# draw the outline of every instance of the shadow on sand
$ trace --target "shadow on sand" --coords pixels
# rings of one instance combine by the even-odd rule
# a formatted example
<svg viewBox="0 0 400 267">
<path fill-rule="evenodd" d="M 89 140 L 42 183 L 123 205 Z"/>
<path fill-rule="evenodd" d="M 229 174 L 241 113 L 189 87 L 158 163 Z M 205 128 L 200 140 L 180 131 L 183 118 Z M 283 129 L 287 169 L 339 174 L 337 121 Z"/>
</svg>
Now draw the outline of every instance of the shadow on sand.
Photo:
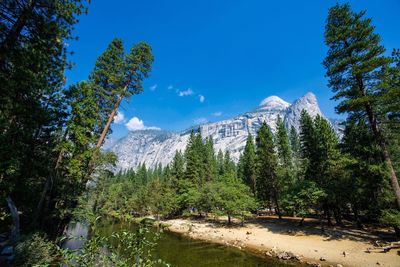
<svg viewBox="0 0 400 267">
<path fill-rule="evenodd" d="M 246 220 L 245 225 L 251 224 L 258 228 L 264 228 L 271 232 L 281 234 L 293 236 L 301 236 L 316 235 L 325 237 L 325 241 L 336 240 L 366 241 L 374 245 L 379 245 L 380 242 L 392 242 L 397 240 L 394 231 L 388 228 L 384 228 L 373 225 L 365 225 L 363 229 L 358 229 L 353 222 L 348 221 L 344 221 L 341 226 L 337 225 L 329 226 L 326 221 L 323 221 L 322 226 L 319 220 L 315 218 L 306 218 L 302 226 L 299 225 L 301 218 L 295 217 L 287 217 L 285 216 L 280 219 L 276 216 L 256 216 Z M 216 227 L 239 228 L 243 226 L 240 220 L 234 219 L 230 225 L 227 223 L 227 219 L 224 217 L 214 218 L 196 217 L 192 217 L 191 220 L 207 221 L 211 227 Z"/>
</svg>

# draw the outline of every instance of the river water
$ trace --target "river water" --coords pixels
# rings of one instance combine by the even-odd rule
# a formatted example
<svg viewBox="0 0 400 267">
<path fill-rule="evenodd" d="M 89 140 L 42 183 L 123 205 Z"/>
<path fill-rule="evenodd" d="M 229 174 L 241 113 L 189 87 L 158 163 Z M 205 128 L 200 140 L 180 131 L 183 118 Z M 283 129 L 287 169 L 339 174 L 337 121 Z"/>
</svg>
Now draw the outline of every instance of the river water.
<svg viewBox="0 0 400 267">
<path fill-rule="evenodd" d="M 272 267 L 295 266 L 301 265 L 290 262 L 284 262 L 271 258 L 264 257 L 237 249 L 216 244 L 191 239 L 184 236 L 166 231 L 161 236 L 159 240 L 154 254 L 172 266 L 177 267 L 240 267 L 255 266 Z M 98 230 L 106 236 L 110 236 L 113 232 L 117 232 L 122 230 L 135 231 L 137 226 L 136 224 L 132 224 L 115 221 L 107 221 L 102 223 Z M 70 235 L 79 236 L 83 236 L 87 235 L 87 229 L 85 225 L 81 223 L 71 224 L 68 231 Z M 75 249 L 82 245 L 80 240 L 73 239 L 64 244 L 65 248 Z"/>
</svg>

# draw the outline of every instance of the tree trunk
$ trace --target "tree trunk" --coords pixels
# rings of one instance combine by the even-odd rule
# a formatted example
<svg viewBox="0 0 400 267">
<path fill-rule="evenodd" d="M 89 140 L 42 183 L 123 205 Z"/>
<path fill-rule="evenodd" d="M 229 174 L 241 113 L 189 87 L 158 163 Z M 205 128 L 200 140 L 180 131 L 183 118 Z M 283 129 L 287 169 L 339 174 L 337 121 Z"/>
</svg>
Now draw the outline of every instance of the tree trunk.
<svg viewBox="0 0 400 267">
<path fill-rule="evenodd" d="M 231 225 L 231 217 L 230 213 L 226 214 L 228 215 L 228 224 Z"/>
<path fill-rule="evenodd" d="M 328 226 L 332 226 L 333 225 L 332 223 L 330 211 L 328 206 L 326 205 L 325 204 L 324 211 L 325 215 L 327 220 Z"/>
<path fill-rule="evenodd" d="M 397 239 L 400 239 L 400 227 L 396 226 L 394 226 L 394 228 Z"/>
<path fill-rule="evenodd" d="M 31 226 L 35 226 L 41 213 L 42 212 L 44 203 L 46 196 L 51 188 L 53 183 L 54 178 L 58 175 L 58 170 L 62 161 L 63 156 L 63 152 L 62 149 L 59 153 L 55 166 L 52 173 L 47 177 L 45 184 L 42 191 L 41 196 L 39 201 L 32 221 Z M 68 127 L 65 132 L 62 140 L 65 140 L 68 134 Z"/>
<path fill-rule="evenodd" d="M 358 230 L 359 229 L 363 229 L 363 227 L 360 217 L 358 213 L 358 209 L 357 208 L 353 206 L 353 211 L 357 225 Z"/>
<path fill-rule="evenodd" d="M 104 128 L 96 145 L 96 148 L 100 148 L 104 142 L 105 139 L 110 127 L 111 123 L 112 123 L 118 109 L 122 100 L 122 96 L 121 98 L 120 96 L 114 107 L 110 115 Z"/>
<path fill-rule="evenodd" d="M 282 219 L 282 215 L 280 209 L 279 203 L 278 201 L 277 194 L 278 193 L 274 192 L 274 198 L 276 213 L 278 215 L 279 219 Z"/>
<path fill-rule="evenodd" d="M 23 9 L 20 15 L 16 21 L 11 28 L 6 37 L 1 45 L 2 50 L 1 53 L 0 58 L 1 56 L 0 63 L 1 67 L 4 68 L 6 64 L 6 62 L 5 58 L 9 53 L 9 49 L 13 48 L 17 44 L 15 44 L 19 37 L 29 18 L 30 14 L 33 10 L 34 9 L 36 4 L 36 0 L 30 0 L 27 6 L 23 8 Z"/>
<path fill-rule="evenodd" d="M 400 210 L 400 187 L 398 179 L 394 169 L 390 155 L 387 146 L 386 141 L 379 127 L 376 115 L 370 102 L 367 102 L 365 105 L 366 112 L 374 135 L 378 142 L 382 150 L 385 163 L 390 173 L 391 181 L 392 188 L 396 197 L 397 205 Z M 363 79 L 357 76 L 357 81 L 361 92 L 364 97 L 366 94 Z"/>
<path fill-rule="evenodd" d="M 326 232 L 325 231 L 325 229 L 323 221 L 323 216 L 322 209 L 319 213 L 319 222 L 322 233 Z"/>
<path fill-rule="evenodd" d="M 343 226 L 342 218 L 340 209 L 338 208 L 336 208 L 332 211 L 334 212 L 334 216 L 336 223 L 336 225 Z"/>
<path fill-rule="evenodd" d="M 400 187 L 397 176 L 394 169 L 389 153 L 386 147 L 386 145 L 383 145 L 385 162 L 389 170 L 390 174 L 392 187 L 396 197 L 398 209 L 400 209 Z"/>
<path fill-rule="evenodd" d="M 375 114 L 373 112 L 372 108 L 370 104 L 367 104 L 366 107 L 368 116 L 374 135 L 377 139 L 382 150 L 385 163 L 389 171 L 391 180 L 391 184 L 396 197 L 397 203 L 398 208 L 400 209 L 400 187 L 397 176 L 394 169 L 388 149 L 377 122 Z"/>
<path fill-rule="evenodd" d="M 121 103 L 122 99 L 122 97 L 119 97 L 119 98 L 114 106 L 114 107 L 109 116 L 105 126 L 100 136 L 96 145 L 96 148 L 99 149 L 101 149 L 100 148 L 104 142 L 111 125 L 118 109 Z M 93 161 L 95 160 L 95 155 L 94 155 L 88 164 L 88 169 L 84 181 L 87 181 L 94 169 L 94 165 Z"/>
<path fill-rule="evenodd" d="M 303 215 L 300 222 L 299 221 L 299 226 L 303 226 L 304 221 L 305 217 Z"/>
<path fill-rule="evenodd" d="M 20 224 L 18 211 L 15 205 L 10 196 L 9 195 L 6 199 L 8 206 L 10 210 L 11 216 L 13 220 L 14 226 L 12 230 L 11 231 L 11 238 L 10 238 L 12 243 L 16 243 L 19 241 L 20 233 Z"/>
</svg>

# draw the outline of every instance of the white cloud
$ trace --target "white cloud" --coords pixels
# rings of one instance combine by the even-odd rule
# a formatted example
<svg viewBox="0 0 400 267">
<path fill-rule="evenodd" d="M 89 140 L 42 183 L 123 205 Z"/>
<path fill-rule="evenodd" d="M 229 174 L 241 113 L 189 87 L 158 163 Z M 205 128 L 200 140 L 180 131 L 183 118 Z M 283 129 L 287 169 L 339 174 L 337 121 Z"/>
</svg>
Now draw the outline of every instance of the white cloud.
<svg viewBox="0 0 400 267">
<path fill-rule="evenodd" d="M 213 116 L 218 117 L 222 115 L 222 113 L 223 112 L 220 111 L 212 113 Z"/>
<path fill-rule="evenodd" d="M 173 85 L 169 85 L 167 88 L 168 90 L 172 90 L 173 89 Z"/>
<path fill-rule="evenodd" d="M 144 124 L 143 120 L 142 120 L 137 117 L 132 117 L 125 125 L 128 130 L 131 131 L 140 130 L 151 129 L 156 130 L 160 130 L 160 128 L 152 126 L 149 127 L 144 125 Z"/>
<path fill-rule="evenodd" d="M 150 86 L 150 90 L 153 91 L 155 91 L 157 87 L 157 84 L 153 84 L 155 85 Z"/>
<path fill-rule="evenodd" d="M 205 100 L 205 97 L 203 95 L 199 95 L 199 100 L 202 104 Z"/>
<path fill-rule="evenodd" d="M 121 112 L 117 112 L 117 114 L 118 115 L 114 116 L 114 123 L 119 124 L 123 123 L 124 121 L 125 123 L 125 118 L 123 113 Z"/>
<path fill-rule="evenodd" d="M 196 118 L 194 121 L 195 124 L 203 124 L 208 122 L 207 118 L 201 117 L 200 118 Z"/>
<path fill-rule="evenodd" d="M 176 91 L 177 95 L 181 97 L 185 96 L 189 96 L 193 94 L 194 93 L 192 89 L 190 88 L 189 88 L 186 90 L 181 91 L 177 89 Z"/>
<path fill-rule="evenodd" d="M 137 117 L 134 117 L 130 119 L 125 125 L 126 126 L 128 130 L 132 131 L 136 130 L 140 130 L 144 129 L 144 122 Z"/>
</svg>

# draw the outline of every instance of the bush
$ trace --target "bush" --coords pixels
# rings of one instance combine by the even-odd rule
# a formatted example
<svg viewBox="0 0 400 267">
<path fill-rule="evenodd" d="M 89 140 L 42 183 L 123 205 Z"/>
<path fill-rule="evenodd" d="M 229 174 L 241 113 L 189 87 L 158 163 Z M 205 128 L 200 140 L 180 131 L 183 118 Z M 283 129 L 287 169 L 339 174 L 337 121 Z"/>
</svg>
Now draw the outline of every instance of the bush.
<svg viewBox="0 0 400 267">
<path fill-rule="evenodd" d="M 380 218 L 380 222 L 383 224 L 393 227 L 395 231 L 397 238 L 399 238 L 400 240 L 400 212 L 399 210 L 391 209 L 387 209 L 382 211 L 382 214 Z"/>
<path fill-rule="evenodd" d="M 400 227 L 400 211 L 393 209 L 386 209 L 388 210 L 383 210 L 382 213 L 380 220 L 383 224 L 395 227 L 395 226 Z"/>
<path fill-rule="evenodd" d="M 56 245 L 47 239 L 45 235 L 40 233 L 35 233 L 28 236 L 21 241 L 16 247 L 16 257 L 15 266 L 50 266 L 50 264 L 54 263 L 58 255 L 58 250 Z"/>
</svg>

